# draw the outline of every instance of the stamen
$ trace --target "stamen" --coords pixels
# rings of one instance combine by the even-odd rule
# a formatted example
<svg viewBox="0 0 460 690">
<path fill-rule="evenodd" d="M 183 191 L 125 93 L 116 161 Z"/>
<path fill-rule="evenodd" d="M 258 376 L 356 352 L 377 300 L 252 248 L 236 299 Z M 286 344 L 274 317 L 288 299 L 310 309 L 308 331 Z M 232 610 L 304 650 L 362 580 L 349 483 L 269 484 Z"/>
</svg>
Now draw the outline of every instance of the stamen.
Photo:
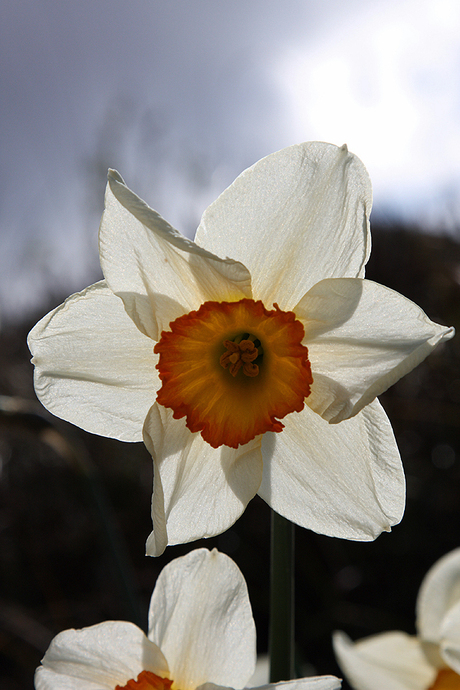
<svg viewBox="0 0 460 690">
<path fill-rule="evenodd" d="M 253 363 L 260 354 L 259 350 L 253 342 L 257 340 L 256 336 L 249 335 L 243 339 L 239 336 L 233 340 L 225 340 L 223 344 L 227 351 L 220 357 L 220 364 L 224 369 L 228 369 L 234 378 L 242 367 L 243 372 L 246 376 L 253 377 L 257 376 L 259 372 L 259 366 Z"/>
</svg>

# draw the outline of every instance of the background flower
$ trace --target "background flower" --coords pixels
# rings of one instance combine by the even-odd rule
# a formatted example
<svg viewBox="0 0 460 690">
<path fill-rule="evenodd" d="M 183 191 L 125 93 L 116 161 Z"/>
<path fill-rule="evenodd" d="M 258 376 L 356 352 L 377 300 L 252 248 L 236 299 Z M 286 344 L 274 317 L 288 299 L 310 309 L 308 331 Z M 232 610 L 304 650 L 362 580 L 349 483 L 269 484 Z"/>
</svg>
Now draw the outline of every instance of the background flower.
<svg viewBox="0 0 460 690">
<path fill-rule="evenodd" d="M 420 588 L 416 608 L 416 620 L 417 636 L 411 636 L 401 632 L 388 632 L 367 638 L 354 643 L 342 632 L 334 633 L 334 648 L 341 667 L 352 685 L 357 690 L 447 690 L 456 690 L 460 685 L 460 549 L 456 549 L 439 560 L 427 573 Z"/>
<path fill-rule="evenodd" d="M 146 672 L 172 681 L 172 690 L 193 690 L 208 683 L 218 686 L 243 688 L 254 672 L 256 657 L 256 633 L 245 581 L 240 571 L 231 559 L 215 550 L 199 549 L 175 560 L 165 567 L 158 578 L 150 603 L 148 637 L 133 623 L 109 621 L 81 630 L 68 630 L 61 633 L 53 640 L 36 673 L 35 684 L 37 690 L 113 690 L 117 687 L 125 687 L 129 680 L 136 680 L 141 673 Z M 322 677 L 275 684 L 266 687 L 286 686 L 295 690 L 335 690 L 342 685 L 336 677 Z M 159 680 L 147 678 L 142 690 L 160 688 Z"/>
</svg>

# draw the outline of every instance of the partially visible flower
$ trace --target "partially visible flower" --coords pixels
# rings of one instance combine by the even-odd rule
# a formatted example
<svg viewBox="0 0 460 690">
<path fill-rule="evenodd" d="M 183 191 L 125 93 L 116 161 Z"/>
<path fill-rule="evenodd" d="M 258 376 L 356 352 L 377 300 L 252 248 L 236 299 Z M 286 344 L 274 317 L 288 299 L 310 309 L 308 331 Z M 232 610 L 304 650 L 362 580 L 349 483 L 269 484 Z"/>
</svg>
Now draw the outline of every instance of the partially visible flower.
<svg viewBox="0 0 460 690">
<path fill-rule="evenodd" d="M 416 305 L 393 291 L 363 278 L 370 247 L 371 184 L 362 162 L 344 148 L 312 141 L 277 152 L 245 171 L 205 212 L 194 243 L 182 236 L 126 187 L 118 173 L 110 170 L 99 240 L 100 262 L 106 279 L 73 296 L 39 322 L 28 336 L 35 367 L 35 390 L 42 403 L 55 414 L 91 432 L 128 441 L 144 440 L 154 460 L 153 531 L 147 543 L 147 553 L 157 556 L 168 546 L 222 533 L 234 523 L 257 492 L 279 514 L 319 533 L 350 539 L 371 540 L 401 520 L 405 502 L 404 476 L 391 426 L 376 397 L 424 359 L 440 341 L 450 338 L 454 330 L 432 323 Z"/>
<path fill-rule="evenodd" d="M 37 690 L 150 690 L 194 690 L 198 688 L 243 688 L 254 672 L 256 657 L 256 633 L 245 581 L 239 569 L 231 559 L 215 550 L 199 549 L 173 561 L 160 573 L 150 602 L 148 636 L 132 623 L 110 621 L 79 630 L 68 630 L 56 635 L 35 674 L 35 686 Z M 287 690 L 335 690 L 341 687 L 340 680 L 331 676 L 322 676 L 263 686 L 267 689 L 281 687 Z"/>
<path fill-rule="evenodd" d="M 333 638 L 335 652 L 341 667 L 351 685 L 357 690 L 460 690 L 460 548 L 444 556 L 428 571 L 419 590 L 416 609 L 416 637 L 402 632 L 388 632 L 372 636 L 354 643 L 342 632 L 335 633 Z"/>
</svg>

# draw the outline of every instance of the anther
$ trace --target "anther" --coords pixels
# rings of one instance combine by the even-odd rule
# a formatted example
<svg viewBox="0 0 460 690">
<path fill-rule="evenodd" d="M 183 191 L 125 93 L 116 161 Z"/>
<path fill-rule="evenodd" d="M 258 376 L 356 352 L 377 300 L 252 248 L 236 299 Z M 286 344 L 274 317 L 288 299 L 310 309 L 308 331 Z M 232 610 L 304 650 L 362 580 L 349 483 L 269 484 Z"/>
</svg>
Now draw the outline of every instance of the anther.
<svg viewBox="0 0 460 690">
<path fill-rule="evenodd" d="M 223 368 L 228 369 L 234 378 L 242 367 L 243 372 L 246 376 L 253 377 L 257 376 L 259 372 L 259 367 L 253 362 L 259 355 L 259 351 L 252 340 L 248 338 L 238 342 L 227 340 L 223 342 L 226 352 L 220 358 L 220 363 Z"/>
</svg>

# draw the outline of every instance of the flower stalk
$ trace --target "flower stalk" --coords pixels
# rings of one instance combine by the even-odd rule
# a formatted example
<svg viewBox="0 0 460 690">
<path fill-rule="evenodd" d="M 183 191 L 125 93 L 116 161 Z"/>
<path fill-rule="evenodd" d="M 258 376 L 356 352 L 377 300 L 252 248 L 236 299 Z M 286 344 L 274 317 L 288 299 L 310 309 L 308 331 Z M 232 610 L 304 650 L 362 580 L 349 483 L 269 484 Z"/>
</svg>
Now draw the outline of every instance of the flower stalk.
<svg viewBox="0 0 460 690">
<path fill-rule="evenodd" d="M 283 680 L 290 680 L 295 677 L 294 662 L 294 524 L 279 514 L 272 510 L 271 515 L 270 584 L 270 617 L 269 640 L 270 678 L 271 683 Z"/>
</svg>

